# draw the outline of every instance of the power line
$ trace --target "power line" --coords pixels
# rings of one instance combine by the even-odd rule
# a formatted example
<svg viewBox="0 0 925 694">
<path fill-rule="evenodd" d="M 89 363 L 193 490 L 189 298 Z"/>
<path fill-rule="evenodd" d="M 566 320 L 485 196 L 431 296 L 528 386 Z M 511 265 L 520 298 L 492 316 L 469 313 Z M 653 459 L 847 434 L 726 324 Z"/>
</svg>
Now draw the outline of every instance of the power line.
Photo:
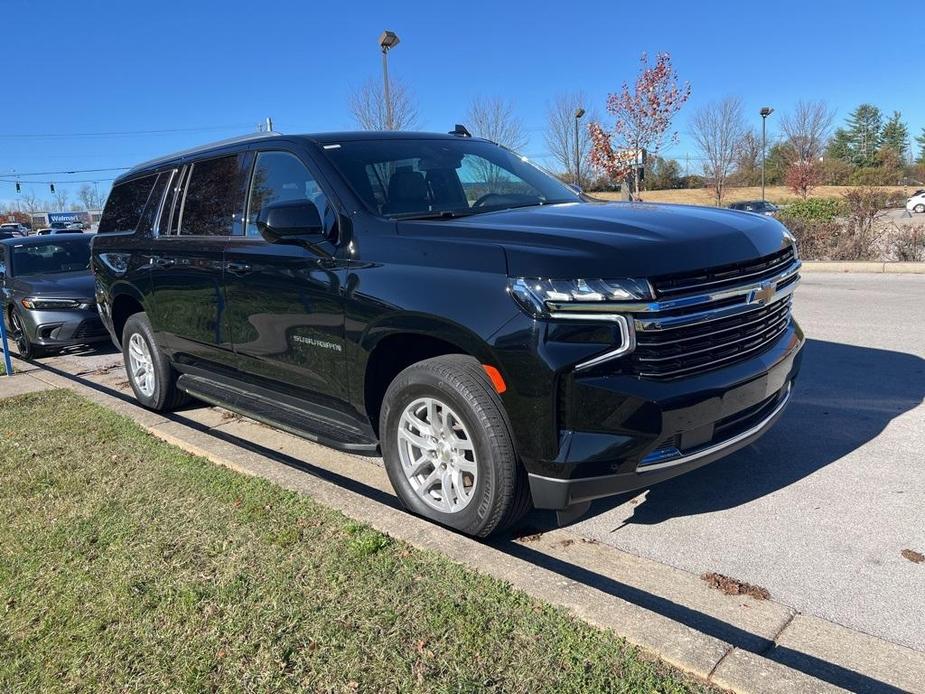
<svg viewBox="0 0 925 694">
<path fill-rule="evenodd" d="M 253 128 L 252 124 L 244 125 L 212 126 L 189 128 L 180 128 L 145 130 L 123 131 L 108 131 L 73 133 L 42 133 L 20 134 L 0 134 L 0 139 L 40 139 L 63 138 L 98 137 L 163 134 L 187 132 L 198 132 L 222 130 L 236 130 L 248 128 Z"/>
<path fill-rule="evenodd" d="M 8 174 L 16 177 L 27 176 L 52 175 L 71 175 L 81 173 L 91 173 L 126 170 L 132 167 L 123 166 L 121 167 L 114 167 L 91 169 L 75 169 L 63 171 L 26 172 L 12 172 Z"/>
</svg>

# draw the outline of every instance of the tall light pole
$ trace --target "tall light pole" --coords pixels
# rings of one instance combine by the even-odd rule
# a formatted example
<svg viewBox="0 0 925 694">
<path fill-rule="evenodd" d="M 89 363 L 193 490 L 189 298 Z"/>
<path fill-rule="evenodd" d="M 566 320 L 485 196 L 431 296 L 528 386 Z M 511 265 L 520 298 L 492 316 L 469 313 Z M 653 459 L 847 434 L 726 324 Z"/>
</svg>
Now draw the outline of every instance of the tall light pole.
<svg viewBox="0 0 925 694">
<path fill-rule="evenodd" d="M 575 160 L 576 168 L 575 172 L 576 180 L 576 184 L 579 189 L 581 188 L 580 167 L 580 148 L 579 125 L 579 121 L 585 113 L 585 109 L 579 106 L 575 111 Z"/>
<path fill-rule="evenodd" d="M 762 118 L 762 145 L 761 168 L 761 198 L 763 202 L 765 199 L 765 168 L 766 146 L 766 118 L 773 113 L 774 109 L 766 106 L 760 109 L 760 114 Z"/>
<path fill-rule="evenodd" d="M 379 45 L 382 51 L 383 78 L 384 80 L 384 96 L 386 108 L 386 130 L 393 130 L 393 114 L 388 73 L 388 52 L 399 44 L 399 37 L 394 32 L 386 30 L 381 35 L 379 39 Z"/>
</svg>

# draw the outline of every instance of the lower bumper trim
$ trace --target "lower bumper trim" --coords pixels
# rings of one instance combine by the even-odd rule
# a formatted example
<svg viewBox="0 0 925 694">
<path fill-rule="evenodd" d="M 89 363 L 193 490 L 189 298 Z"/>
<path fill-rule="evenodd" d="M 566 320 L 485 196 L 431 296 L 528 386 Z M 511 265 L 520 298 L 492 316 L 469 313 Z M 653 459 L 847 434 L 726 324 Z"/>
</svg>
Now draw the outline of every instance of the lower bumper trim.
<svg viewBox="0 0 925 694">
<path fill-rule="evenodd" d="M 768 416 L 751 427 L 725 440 L 688 453 L 679 455 L 663 462 L 640 464 L 635 472 L 571 479 L 560 479 L 529 473 L 528 478 L 534 503 L 537 508 L 561 510 L 586 501 L 644 488 L 697 468 L 726 456 L 748 445 L 759 438 L 780 418 L 791 397 L 791 384 L 788 383 L 783 397 Z"/>
</svg>

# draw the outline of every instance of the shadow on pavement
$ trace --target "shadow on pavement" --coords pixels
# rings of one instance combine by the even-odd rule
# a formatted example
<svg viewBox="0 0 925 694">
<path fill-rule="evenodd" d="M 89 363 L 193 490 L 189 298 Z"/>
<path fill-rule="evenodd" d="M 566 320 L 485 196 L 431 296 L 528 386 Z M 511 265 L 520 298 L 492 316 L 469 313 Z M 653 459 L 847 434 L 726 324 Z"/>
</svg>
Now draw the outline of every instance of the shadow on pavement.
<svg viewBox="0 0 925 694">
<path fill-rule="evenodd" d="M 803 365 L 795 387 L 793 399 L 781 420 L 767 434 L 752 445 L 721 460 L 650 488 L 644 502 L 635 507 L 626 524 L 656 524 L 673 517 L 702 514 L 736 507 L 790 485 L 854 451 L 879 435 L 894 418 L 920 405 L 925 397 L 925 359 L 911 354 L 808 339 L 806 344 Z M 597 501 L 586 518 L 606 512 L 626 501 L 628 496 Z"/>
<path fill-rule="evenodd" d="M 649 499 L 659 488 L 664 490 L 651 511 L 637 509 L 649 523 L 682 513 L 699 513 L 733 506 L 792 483 L 870 440 L 894 417 L 919 404 L 925 391 L 925 360 L 911 355 L 809 340 L 804 365 L 804 377 L 787 417 L 778 424 L 778 441 L 768 446 L 772 433 L 748 450 L 683 477 L 683 483 L 667 482 L 650 490 Z M 511 538 L 498 537 L 487 543 L 500 552 L 639 606 L 742 649 L 756 653 L 831 684 L 857 692 L 888 694 L 903 691 L 892 685 L 802 652 L 778 646 L 764 637 L 700 611 L 541 552 Z M 254 442 L 190 421 L 180 410 L 166 417 L 295 469 L 322 478 L 389 507 L 399 506 L 392 494 Z M 135 400 L 117 390 L 44 363 L 40 367 L 133 405 Z M 810 452 L 803 451 L 804 459 L 787 462 L 809 441 Z M 777 468 L 768 464 L 768 455 L 773 455 Z M 709 500 L 697 498 L 709 490 Z"/>
</svg>

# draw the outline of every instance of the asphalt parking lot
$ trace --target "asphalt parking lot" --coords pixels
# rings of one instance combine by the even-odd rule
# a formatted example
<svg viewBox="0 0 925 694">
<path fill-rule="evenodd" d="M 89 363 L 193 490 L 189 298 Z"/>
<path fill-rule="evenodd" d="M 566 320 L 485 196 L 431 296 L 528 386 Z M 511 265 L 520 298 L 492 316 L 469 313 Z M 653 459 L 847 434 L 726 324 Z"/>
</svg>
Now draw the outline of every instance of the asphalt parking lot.
<svg viewBox="0 0 925 694">
<path fill-rule="evenodd" d="M 773 599 L 800 611 L 925 652 L 925 564 L 915 564 L 900 555 L 905 548 L 925 553 L 925 275 L 808 274 L 796 296 L 796 314 L 808 337 L 803 370 L 791 405 L 779 424 L 758 443 L 728 458 L 634 496 L 596 502 L 589 515 L 570 530 L 630 553 L 695 573 L 717 572 L 767 588 Z M 108 378 L 127 391 L 119 353 L 104 346 L 100 350 L 76 352 L 40 361 L 63 373 Z M 552 514 L 534 513 L 526 522 L 542 528 L 552 522 Z"/>
<path fill-rule="evenodd" d="M 714 571 L 767 588 L 774 598 L 797 609 L 925 652 L 925 564 L 915 564 L 901 556 L 902 549 L 925 550 L 925 275 L 806 274 L 796 297 L 796 315 L 808 338 L 802 373 L 789 409 L 778 425 L 756 444 L 714 464 L 655 487 L 631 499 L 598 502 L 575 530 L 614 547 L 697 573 Z"/>
</svg>

